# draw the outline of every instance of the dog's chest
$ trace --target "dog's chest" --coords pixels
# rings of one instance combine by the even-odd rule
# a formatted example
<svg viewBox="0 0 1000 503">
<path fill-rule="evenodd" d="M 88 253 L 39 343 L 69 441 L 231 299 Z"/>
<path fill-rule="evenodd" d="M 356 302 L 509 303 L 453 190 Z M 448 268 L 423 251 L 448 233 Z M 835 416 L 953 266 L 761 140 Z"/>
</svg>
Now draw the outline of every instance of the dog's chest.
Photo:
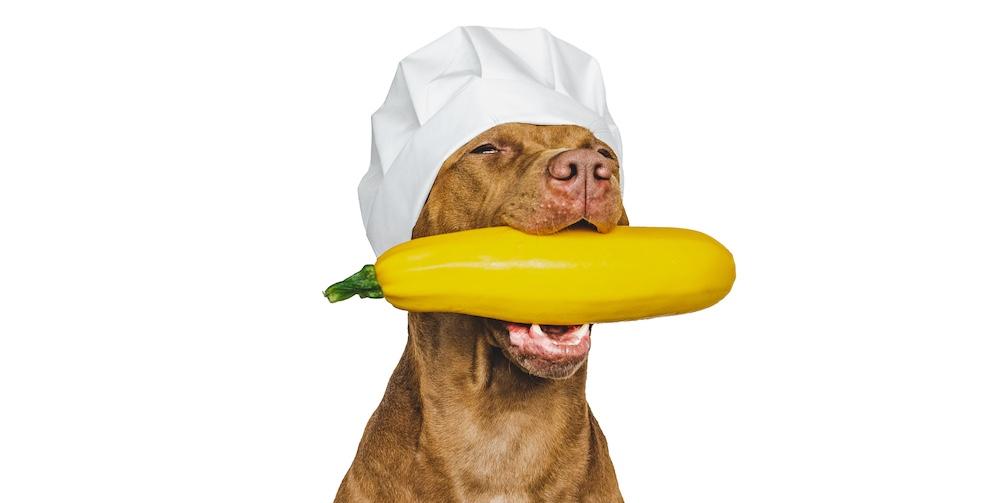
<svg viewBox="0 0 1000 503">
<path fill-rule="evenodd" d="M 503 412 L 484 416 L 478 407 L 452 403 L 446 414 L 426 415 L 409 479 L 401 483 L 432 490 L 416 501 L 458 501 L 476 503 L 518 503 L 580 500 L 581 485 L 587 478 L 588 451 L 586 447 L 587 429 L 577 430 L 558 420 L 562 415 L 558 407 L 529 411 Z"/>
<path fill-rule="evenodd" d="M 520 480 L 531 479 L 538 475 L 538 467 L 547 465 L 547 448 L 551 443 L 549 428 L 538 419 L 524 412 L 510 412 L 484 419 L 471 417 L 457 423 L 458 427 L 451 448 L 457 451 L 452 459 L 459 460 L 462 471 L 474 478 L 494 480 L 499 476 L 511 480 Z"/>
</svg>

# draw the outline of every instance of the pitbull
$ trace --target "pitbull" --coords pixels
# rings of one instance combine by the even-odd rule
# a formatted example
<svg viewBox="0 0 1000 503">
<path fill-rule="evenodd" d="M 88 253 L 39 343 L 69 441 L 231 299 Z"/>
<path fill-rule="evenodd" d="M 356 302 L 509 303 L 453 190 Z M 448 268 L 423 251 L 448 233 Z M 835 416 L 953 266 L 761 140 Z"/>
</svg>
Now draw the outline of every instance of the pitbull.
<svg viewBox="0 0 1000 503">
<path fill-rule="evenodd" d="M 354 460 L 337 493 L 335 503 L 376 502 L 621 502 L 622 498 L 604 436 L 585 399 L 585 385 L 591 325 L 569 326 L 528 325 L 459 314 L 439 313 L 409 313 L 407 345 L 388 383 L 383 399 L 366 426 Z M 413 238 L 493 226 L 509 226 L 530 234 L 551 234 L 569 227 L 584 227 L 600 233 L 629 223 L 622 203 L 617 152 L 580 126 L 509 123 L 490 128 L 457 150 L 443 163 L 411 234 Z"/>
</svg>

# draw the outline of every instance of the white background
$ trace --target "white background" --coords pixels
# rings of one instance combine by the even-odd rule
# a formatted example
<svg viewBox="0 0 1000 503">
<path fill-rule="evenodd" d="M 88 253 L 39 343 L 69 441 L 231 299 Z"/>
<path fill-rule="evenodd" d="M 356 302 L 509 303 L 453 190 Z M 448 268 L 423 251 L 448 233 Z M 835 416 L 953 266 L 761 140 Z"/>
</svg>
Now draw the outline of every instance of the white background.
<svg viewBox="0 0 1000 503">
<path fill-rule="evenodd" d="M 608 438 L 625 500 L 636 502 L 997 502 L 1000 498 L 1000 348 L 997 314 L 1000 136 L 1000 18 L 987 2 L 814 2 L 570 3 L 529 1 L 381 4 L 374 2 L 12 2 L 0 6 L 0 334 L 0 500 L 7 502 L 330 502 L 404 345 L 404 314 L 377 300 L 328 305 L 320 290 L 374 259 L 361 227 L 355 189 L 369 162 L 369 116 L 381 103 L 399 59 L 459 24 L 546 28 L 601 60 L 612 112 L 624 135 L 627 206 L 633 224 L 699 228 L 723 241 L 735 254 L 739 276 L 731 295 L 713 309 L 686 316 L 595 327 L 588 398 Z"/>
</svg>

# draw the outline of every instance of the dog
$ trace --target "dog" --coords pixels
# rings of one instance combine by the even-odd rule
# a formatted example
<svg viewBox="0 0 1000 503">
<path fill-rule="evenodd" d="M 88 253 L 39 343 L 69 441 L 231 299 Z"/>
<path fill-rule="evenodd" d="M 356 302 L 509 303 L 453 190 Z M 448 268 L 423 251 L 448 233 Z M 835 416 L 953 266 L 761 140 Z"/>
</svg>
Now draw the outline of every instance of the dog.
<svg viewBox="0 0 1000 503">
<path fill-rule="evenodd" d="M 382 401 L 367 424 L 354 459 L 336 495 L 335 503 L 378 502 L 592 502 L 606 503 L 623 501 L 605 439 L 584 395 L 591 326 L 537 326 L 451 313 L 408 313 L 408 339 L 401 358 L 390 379 Z M 492 127 L 458 149 L 442 165 L 411 234 L 413 238 L 493 226 L 508 226 L 530 234 L 551 234 L 572 226 L 603 233 L 628 223 L 621 196 L 621 178 L 617 153 L 581 126 L 508 123 Z"/>
</svg>

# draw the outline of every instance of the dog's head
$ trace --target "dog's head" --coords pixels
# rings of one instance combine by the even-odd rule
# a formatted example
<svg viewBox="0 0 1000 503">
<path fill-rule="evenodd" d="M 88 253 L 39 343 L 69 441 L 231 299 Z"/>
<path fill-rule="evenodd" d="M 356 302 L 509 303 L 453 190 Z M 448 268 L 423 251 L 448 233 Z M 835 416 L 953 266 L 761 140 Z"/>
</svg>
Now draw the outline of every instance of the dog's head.
<svg viewBox="0 0 1000 503">
<path fill-rule="evenodd" d="M 492 226 L 508 226 L 532 234 L 550 234 L 572 226 L 588 228 L 597 232 L 608 232 L 616 226 L 628 224 L 621 197 L 619 166 L 616 153 L 585 128 L 569 125 L 545 126 L 509 122 L 487 130 L 454 152 L 442 165 L 413 230 L 413 238 Z M 502 350 L 505 356 L 528 374 L 546 378 L 565 378 L 573 375 L 586 359 L 590 346 L 590 325 L 570 326 L 531 325 L 484 319 L 485 332 L 477 335 Z"/>
</svg>

